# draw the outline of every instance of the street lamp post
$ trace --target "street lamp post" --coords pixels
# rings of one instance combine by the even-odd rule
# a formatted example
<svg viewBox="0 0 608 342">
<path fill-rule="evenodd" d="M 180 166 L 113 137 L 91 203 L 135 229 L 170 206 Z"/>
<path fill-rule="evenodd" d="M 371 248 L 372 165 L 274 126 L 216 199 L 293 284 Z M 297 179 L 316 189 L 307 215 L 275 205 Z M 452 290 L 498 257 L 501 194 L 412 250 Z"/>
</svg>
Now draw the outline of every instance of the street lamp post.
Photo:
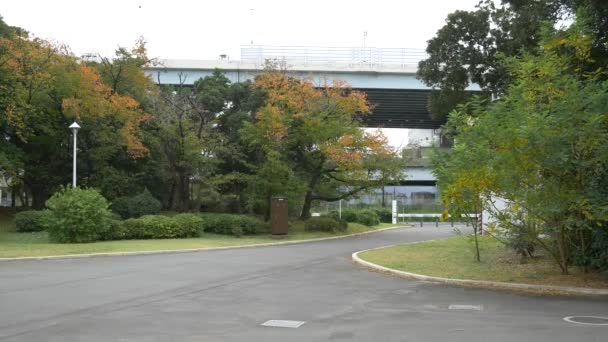
<svg viewBox="0 0 608 342">
<path fill-rule="evenodd" d="M 73 134 L 73 172 L 72 185 L 74 189 L 77 185 L 77 171 L 76 167 L 77 163 L 77 133 L 78 131 L 81 127 L 75 122 L 74 122 L 68 127 L 72 130 Z"/>
</svg>

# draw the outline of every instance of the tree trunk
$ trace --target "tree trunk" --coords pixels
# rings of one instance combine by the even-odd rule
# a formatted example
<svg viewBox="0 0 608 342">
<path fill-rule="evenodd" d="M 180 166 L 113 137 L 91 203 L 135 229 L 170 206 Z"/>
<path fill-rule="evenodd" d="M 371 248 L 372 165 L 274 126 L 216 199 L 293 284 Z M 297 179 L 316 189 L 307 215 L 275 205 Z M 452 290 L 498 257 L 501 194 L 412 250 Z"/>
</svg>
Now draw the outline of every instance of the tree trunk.
<svg viewBox="0 0 608 342">
<path fill-rule="evenodd" d="M 270 189 L 269 189 L 266 194 L 266 197 L 267 203 L 264 217 L 265 221 L 269 221 L 270 220 L 271 212 L 271 203 L 272 193 Z"/>
<path fill-rule="evenodd" d="M 559 265 L 562 272 L 562 274 L 567 275 L 569 274 L 568 269 L 568 261 L 566 248 L 565 235 L 565 230 L 563 226 L 562 225 L 559 229 L 558 238 L 557 245 L 558 243 L 559 259 Z"/>
<path fill-rule="evenodd" d="M 11 189 L 11 208 L 15 208 L 16 206 L 16 192 L 15 188 L 17 188 L 13 186 Z"/>
<path fill-rule="evenodd" d="M 168 199 L 167 208 L 172 209 L 174 205 L 174 201 L 175 185 L 175 180 L 172 180 Z"/>
<path fill-rule="evenodd" d="M 300 219 L 305 220 L 309 219 L 311 216 L 312 196 L 312 190 L 308 190 L 305 195 L 305 197 Z"/>
<path fill-rule="evenodd" d="M 300 219 L 305 220 L 309 219 L 311 216 L 310 210 L 311 211 L 313 196 L 313 192 L 315 188 L 319 181 L 321 175 L 320 173 L 313 175 L 308 185 L 308 189 L 305 195 L 303 207 L 301 213 Z"/>
<path fill-rule="evenodd" d="M 188 209 L 189 199 L 189 187 L 188 176 L 182 172 L 177 172 L 174 181 L 173 191 L 172 198 L 172 204 L 171 209 L 180 212 L 186 211 Z"/>
<path fill-rule="evenodd" d="M 32 208 L 38 210 L 43 209 L 47 200 L 49 196 L 48 190 L 46 189 L 36 188 L 32 187 Z M 21 204 L 24 205 L 24 203 Z"/>
<path fill-rule="evenodd" d="M 480 258 L 480 254 L 478 238 L 478 225 L 477 218 L 474 218 L 475 222 L 473 224 L 474 233 L 475 247 L 475 257 L 477 262 L 481 262 Z"/>
</svg>

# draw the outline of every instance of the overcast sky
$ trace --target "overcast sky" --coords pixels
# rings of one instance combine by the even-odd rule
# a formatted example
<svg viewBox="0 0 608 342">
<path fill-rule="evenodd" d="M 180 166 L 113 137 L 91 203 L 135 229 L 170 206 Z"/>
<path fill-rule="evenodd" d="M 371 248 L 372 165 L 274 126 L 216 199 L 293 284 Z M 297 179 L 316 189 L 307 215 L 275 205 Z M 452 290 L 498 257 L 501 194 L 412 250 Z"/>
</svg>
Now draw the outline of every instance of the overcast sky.
<svg viewBox="0 0 608 342">
<path fill-rule="evenodd" d="M 253 44 L 266 45 L 343 46 L 363 46 L 363 32 L 367 30 L 366 47 L 392 47 L 425 48 L 427 42 L 444 23 L 447 14 L 457 9 L 471 10 L 479 0 L 376 0 L 372 1 L 344 0 L 302 0 L 298 1 L 278 0 L 187 1 L 117 0 L 90 1 L 85 0 L 1 0 L 0 5 L 0 14 L 9 25 L 23 27 L 36 36 L 55 40 L 69 45 L 76 55 L 91 52 L 111 55 L 117 46 L 132 46 L 137 37 L 143 35 L 148 42 L 150 57 L 166 58 L 215 59 L 220 54 L 227 54 L 233 59 L 239 59 L 241 45 Z"/>
</svg>

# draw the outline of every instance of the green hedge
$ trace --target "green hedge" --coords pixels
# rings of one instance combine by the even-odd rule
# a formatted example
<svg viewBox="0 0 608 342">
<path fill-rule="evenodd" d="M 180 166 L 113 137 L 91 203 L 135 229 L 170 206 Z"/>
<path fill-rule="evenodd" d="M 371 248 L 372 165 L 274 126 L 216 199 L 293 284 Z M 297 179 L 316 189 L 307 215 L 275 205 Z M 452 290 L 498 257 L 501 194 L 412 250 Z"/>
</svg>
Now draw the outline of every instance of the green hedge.
<svg viewBox="0 0 608 342">
<path fill-rule="evenodd" d="M 360 223 L 367 226 L 371 226 L 378 225 L 380 221 L 378 214 L 374 210 L 366 209 L 357 209 L 359 210 L 351 209 L 347 209 L 342 211 L 342 219 L 348 222 Z"/>
<path fill-rule="evenodd" d="M 48 223 L 48 216 L 49 212 L 46 210 L 29 210 L 25 211 L 19 212 L 15 214 L 15 226 L 17 232 L 37 232 L 45 230 Z"/>
<path fill-rule="evenodd" d="M 244 235 L 264 233 L 269 231 L 269 227 L 268 224 L 254 217 L 244 215 L 212 213 L 204 213 L 199 215 L 203 220 L 203 230 L 206 232 L 239 236 Z"/>
<path fill-rule="evenodd" d="M 392 223 L 392 210 L 388 208 L 374 208 L 370 210 L 372 210 L 378 215 L 380 222 L 387 223 Z"/>
<path fill-rule="evenodd" d="M 117 221 L 112 222 L 110 230 L 103 238 L 105 240 L 139 239 L 155 239 L 184 238 L 195 237 L 200 235 L 203 220 L 198 215 L 190 214 L 180 214 L 172 217 L 157 215 L 148 215 L 137 218 L 132 218 L 121 222 Z"/>
<path fill-rule="evenodd" d="M 305 231 L 314 231 L 329 232 L 333 233 L 346 231 L 348 224 L 345 220 L 337 220 L 333 218 L 329 217 L 312 217 L 305 222 Z"/>
</svg>

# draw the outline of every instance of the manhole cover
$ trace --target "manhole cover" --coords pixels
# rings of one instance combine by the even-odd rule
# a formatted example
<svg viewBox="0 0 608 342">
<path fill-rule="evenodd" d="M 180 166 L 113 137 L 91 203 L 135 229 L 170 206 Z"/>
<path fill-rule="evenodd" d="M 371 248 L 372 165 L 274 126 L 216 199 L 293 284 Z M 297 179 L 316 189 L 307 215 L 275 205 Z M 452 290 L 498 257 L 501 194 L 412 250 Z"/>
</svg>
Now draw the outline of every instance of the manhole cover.
<svg viewBox="0 0 608 342">
<path fill-rule="evenodd" d="M 588 316 L 570 316 L 562 318 L 566 321 L 566 322 L 578 324 L 591 325 L 599 325 L 608 326 L 608 317 Z"/>
<path fill-rule="evenodd" d="M 290 328 L 298 328 L 307 322 L 301 321 L 281 320 L 269 320 L 261 324 L 263 326 L 275 327 Z"/>
<path fill-rule="evenodd" d="M 448 310 L 466 310 L 481 311 L 483 310 L 483 306 L 481 305 L 477 305 L 459 304 L 452 304 L 448 306 Z"/>
</svg>

